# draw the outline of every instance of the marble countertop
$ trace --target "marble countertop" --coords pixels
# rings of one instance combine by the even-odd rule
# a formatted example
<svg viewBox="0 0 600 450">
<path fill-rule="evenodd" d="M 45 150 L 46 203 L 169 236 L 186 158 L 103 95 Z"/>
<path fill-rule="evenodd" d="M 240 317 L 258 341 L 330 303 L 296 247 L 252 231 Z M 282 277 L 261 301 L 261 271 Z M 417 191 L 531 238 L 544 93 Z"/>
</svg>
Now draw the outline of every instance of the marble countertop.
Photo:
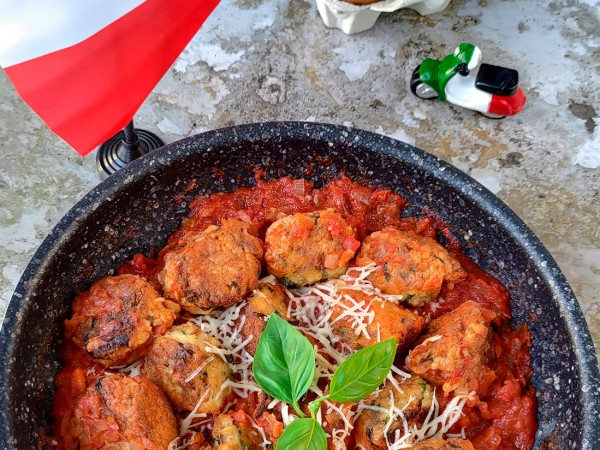
<svg viewBox="0 0 600 450">
<path fill-rule="evenodd" d="M 312 0 L 224 0 L 152 93 L 136 116 L 136 125 L 155 131 L 169 142 L 203 131 L 243 123 L 274 120 L 302 120 L 345 124 L 394 137 L 433 153 L 468 173 L 498 195 L 533 229 L 557 261 L 572 285 L 591 330 L 597 350 L 600 346 L 600 96 L 600 1 L 592 0 L 519 1 L 453 0 L 446 11 L 425 18 L 408 9 L 382 15 L 371 30 L 352 36 L 325 27 Z M 30 257 L 61 216 L 99 182 L 93 154 L 84 159 L 48 130 L 41 120 L 20 100 L 4 73 L 0 72 L 0 317 Z M 520 115 L 498 121 L 445 103 L 421 101 L 410 93 L 407 82 L 414 67 L 426 57 L 440 58 L 463 40 L 479 44 L 485 62 L 517 68 L 529 101 Z"/>
</svg>

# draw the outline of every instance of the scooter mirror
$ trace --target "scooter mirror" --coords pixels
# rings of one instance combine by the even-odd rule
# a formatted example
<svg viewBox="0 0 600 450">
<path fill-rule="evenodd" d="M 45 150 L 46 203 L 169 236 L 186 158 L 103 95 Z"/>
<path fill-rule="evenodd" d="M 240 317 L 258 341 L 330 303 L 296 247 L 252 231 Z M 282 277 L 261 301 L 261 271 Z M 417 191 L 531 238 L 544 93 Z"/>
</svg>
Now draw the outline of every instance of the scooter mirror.
<svg viewBox="0 0 600 450">
<path fill-rule="evenodd" d="M 460 63 L 456 68 L 456 72 L 460 75 L 465 77 L 469 75 L 470 71 L 467 63 Z"/>
</svg>

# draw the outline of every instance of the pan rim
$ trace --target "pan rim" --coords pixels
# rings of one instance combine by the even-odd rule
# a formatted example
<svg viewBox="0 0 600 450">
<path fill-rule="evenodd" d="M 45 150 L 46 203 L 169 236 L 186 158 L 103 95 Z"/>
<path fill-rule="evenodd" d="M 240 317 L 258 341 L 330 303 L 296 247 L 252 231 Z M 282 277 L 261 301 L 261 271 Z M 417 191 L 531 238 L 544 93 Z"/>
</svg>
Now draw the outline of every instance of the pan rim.
<svg viewBox="0 0 600 450">
<path fill-rule="evenodd" d="M 201 137 L 204 141 L 215 145 L 252 138 L 257 140 L 268 139 L 275 135 L 285 138 L 314 139 L 325 134 L 345 134 L 347 138 L 371 153 L 383 153 L 397 157 L 409 147 L 411 153 L 402 157 L 407 164 L 418 165 L 420 169 L 430 173 L 436 178 L 461 192 L 510 231 L 515 239 L 525 247 L 530 258 L 550 288 L 560 308 L 561 315 L 568 329 L 578 331 L 570 336 L 577 359 L 580 363 L 578 376 L 591 388 L 581 393 L 585 406 L 589 409 L 584 416 L 582 439 L 593 447 L 594 442 L 600 445 L 600 425 L 593 423 L 600 415 L 600 376 L 596 352 L 587 350 L 594 347 L 590 332 L 578 302 L 564 275 L 551 255 L 531 229 L 499 198 L 465 173 L 434 155 L 386 136 L 346 126 L 312 122 L 283 121 L 246 124 L 209 131 L 177 141 L 142 157 L 100 183 L 71 208 L 46 237 L 29 262 L 11 298 L 0 329 L 0 392 L 9 394 L 10 359 L 14 349 L 16 333 L 21 329 L 24 318 L 21 310 L 29 299 L 28 294 L 35 285 L 36 274 L 42 271 L 63 243 L 76 231 L 78 223 L 88 214 L 92 214 L 95 206 L 104 198 L 116 195 L 131 182 L 169 164 L 174 160 L 199 151 L 194 145 Z M 8 442 L 12 424 L 9 415 L 3 412 L 0 416 L 0 433 Z"/>
</svg>

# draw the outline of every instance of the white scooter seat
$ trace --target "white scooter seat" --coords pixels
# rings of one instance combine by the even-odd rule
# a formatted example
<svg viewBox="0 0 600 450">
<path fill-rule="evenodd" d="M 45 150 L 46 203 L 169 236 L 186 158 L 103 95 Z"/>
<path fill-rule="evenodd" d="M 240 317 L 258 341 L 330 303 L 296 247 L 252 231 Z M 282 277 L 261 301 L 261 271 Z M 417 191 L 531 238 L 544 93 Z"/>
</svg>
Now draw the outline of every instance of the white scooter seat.
<svg viewBox="0 0 600 450">
<path fill-rule="evenodd" d="M 446 100 L 459 106 L 481 112 L 488 112 L 492 97 L 492 94 L 481 90 L 475 87 L 476 75 L 463 76 L 457 74 L 449 80 L 445 88 Z"/>
</svg>

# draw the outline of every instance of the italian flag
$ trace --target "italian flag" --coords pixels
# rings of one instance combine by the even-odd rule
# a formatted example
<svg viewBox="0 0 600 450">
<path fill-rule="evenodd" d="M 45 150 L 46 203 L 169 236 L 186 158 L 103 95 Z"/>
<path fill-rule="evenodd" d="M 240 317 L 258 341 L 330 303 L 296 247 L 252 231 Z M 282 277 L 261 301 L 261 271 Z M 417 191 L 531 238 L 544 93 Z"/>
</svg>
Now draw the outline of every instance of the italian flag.
<svg viewBox="0 0 600 450">
<path fill-rule="evenodd" d="M 51 129 L 82 155 L 87 154 L 126 126 L 151 91 L 217 5 L 220 0 L 0 0 L 0 63 L 20 95 Z"/>
</svg>

